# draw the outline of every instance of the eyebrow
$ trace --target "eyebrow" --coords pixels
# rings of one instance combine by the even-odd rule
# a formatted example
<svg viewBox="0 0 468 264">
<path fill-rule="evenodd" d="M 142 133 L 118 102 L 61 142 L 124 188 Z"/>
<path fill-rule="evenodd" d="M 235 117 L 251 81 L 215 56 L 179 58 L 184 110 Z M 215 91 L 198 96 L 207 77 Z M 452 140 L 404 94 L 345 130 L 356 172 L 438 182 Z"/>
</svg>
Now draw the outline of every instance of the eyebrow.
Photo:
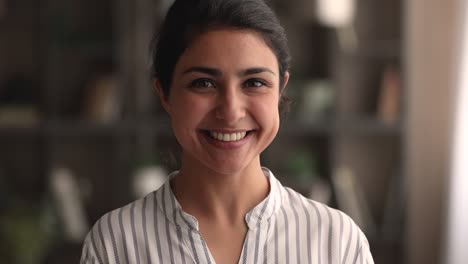
<svg viewBox="0 0 468 264">
<path fill-rule="evenodd" d="M 195 67 L 191 67 L 184 71 L 183 74 L 191 73 L 193 72 L 197 72 L 206 74 L 214 76 L 221 76 L 222 74 L 220 70 L 213 68 L 208 67 L 194 66 Z"/>
<path fill-rule="evenodd" d="M 195 66 L 189 68 L 182 73 L 185 74 L 195 72 L 203 73 L 217 77 L 222 76 L 222 72 L 218 69 L 214 68 L 199 66 Z M 254 68 L 250 68 L 240 71 L 238 75 L 240 76 L 244 76 L 261 73 L 266 72 L 271 74 L 275 76 L 277 74 L 268 68 L 264 67 L 252 67 Z"/>
<path fill-rule="evenodd" d="M 273 71 L 268 68 L 264 67 L 253 67 L 255 68 L 251 68 L 241 71 L 240 75 L 243 76 L 245 76 L 255 74 L 266 72 L 272 74 L 272 75 L 276 75 Z"/>
</svg>

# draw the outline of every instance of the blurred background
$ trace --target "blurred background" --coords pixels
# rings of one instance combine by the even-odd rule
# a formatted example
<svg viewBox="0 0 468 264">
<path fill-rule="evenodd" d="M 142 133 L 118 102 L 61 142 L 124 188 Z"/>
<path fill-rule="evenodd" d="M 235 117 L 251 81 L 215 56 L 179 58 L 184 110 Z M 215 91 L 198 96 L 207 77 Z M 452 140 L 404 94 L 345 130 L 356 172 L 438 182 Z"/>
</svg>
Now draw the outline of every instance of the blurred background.
<svg viewBox="0 0 468 264">
<path fill-rule="evenodd" d="M 306 196 L 347 212 L 367 235 L 376 263 L 461 263 L 468 258 L 465 251 L 468 234 L 463 224 L 467 221 L 466 167 L 468 151 L 467 134 L 468 96 L 466 90 L 465 21 L 465 0 L 270 0 L 287 31 L 293 56 L 291 78 L 287 91 L 293 102 L 290 113 L 282 119 L 280 134 L 263 156 L 263 164 L 271 169 L 282 182 Z M 145 195 L 163 183 L 167 173 L 178 167 L 178 148 L 149 77 L 149 42 L 173 0 L 0 0 L 0 262 L 9 264 L 78 263 L 83 237 L 101 215 Z"/>
</svg>

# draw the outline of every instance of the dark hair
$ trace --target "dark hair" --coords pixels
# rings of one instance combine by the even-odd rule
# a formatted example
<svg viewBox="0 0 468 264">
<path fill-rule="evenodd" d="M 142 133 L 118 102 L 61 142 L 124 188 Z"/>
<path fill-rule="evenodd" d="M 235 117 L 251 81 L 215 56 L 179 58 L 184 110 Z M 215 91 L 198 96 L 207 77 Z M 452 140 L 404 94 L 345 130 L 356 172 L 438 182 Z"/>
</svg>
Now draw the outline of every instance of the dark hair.
<svg viewBox="0 0 468 264">
<path fill-rule="evenodd" d="M 290 64 L 290 57 L 286 34 L 278 19 L 271 8 L 262 0 L 176 0 L 169 10 L 161 27 L 158 35 L 156 35 L 151 44 L 152 54 L 152 77 L 158 79 L 165 97 L 169 97 L 171 83 L 174 69 L 181 55 L 190 44 L 196 36 L 214 28 L 223 27 L 228 27 L 240 29 L 249 29 L 259 33 L 263 38 L 266 43 L 272 50 L 276 56 L 278 61 L 280 78 L 280 90 L 284 85 L 284 73 L 289 70 Z M 280 109 L 288 106 L 284 104 L 289 100 L 285 96 L 281 96 L 280 103 Z"/>
</svg>

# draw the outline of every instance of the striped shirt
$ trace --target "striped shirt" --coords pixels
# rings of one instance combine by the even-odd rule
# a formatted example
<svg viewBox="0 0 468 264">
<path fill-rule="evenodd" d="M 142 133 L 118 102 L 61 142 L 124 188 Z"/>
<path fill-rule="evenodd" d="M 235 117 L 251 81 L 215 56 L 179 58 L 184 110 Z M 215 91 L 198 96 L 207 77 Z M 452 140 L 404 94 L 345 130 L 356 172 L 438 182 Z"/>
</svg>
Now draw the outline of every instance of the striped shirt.
<svg viewBox="0 0 468 264">
<path fill-rule="evenodd" d="M 270 182 L 270 193 L 263 201 L 246 214 L 245 218 L 248 229 L 239 261 L 239 263 L 309 263 L 326 264 L 339 263 L 348 264 L 373 263 L 366 237 L 351 219 L 343 213 L 320 203 L 307 199 L 291 189 L 283 186 L 266 167 L 264 170 Z M 110 263 L 114 264 L 167 263 L 216 263 L 199 231 L 197 219 L 184 212 L 170 188 L 169 180 L 176 175 L 176 171 L 170 175 L 169 179 L 161 188 L 141 199 L 106 214 L 99 219 L 85 239 L 80 264 L 97 264 Z"/>
</svg>

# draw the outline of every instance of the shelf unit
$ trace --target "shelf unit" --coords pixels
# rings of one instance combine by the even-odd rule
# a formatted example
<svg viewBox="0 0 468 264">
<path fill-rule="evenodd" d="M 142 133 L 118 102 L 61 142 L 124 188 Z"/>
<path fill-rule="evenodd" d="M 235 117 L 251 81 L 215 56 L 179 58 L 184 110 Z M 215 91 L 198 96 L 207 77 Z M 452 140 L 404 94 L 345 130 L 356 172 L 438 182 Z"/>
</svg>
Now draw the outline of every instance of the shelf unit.
<svg viewBox="0 0 468 264">
<path fill-rule="evenodd" d="M 33 75 L 40 83 L 41 96 L 37 104 L 43 116 L 37 123 L 29 125 L 0 125 L 0 179 L 6 175 L 15 175 L 6 180 L 12 191 L 32 202 L 37 201 L 48 195 L 49 174 L 57 167 L 66 167 L 91 187 L 85 206 L 89 223 L 95 222 L 103 213 L 132 201 L 132 176 L 136 167 L 146 158 L 162 163 L 170 170 L 177 168 L 177 145 L 148 77 L 148 46 L 153 30 L 167 7 L 166 1 L 141 0 L 137 1 L 71 1 L 47 0 L 38 5 L 28 0 L 17 1 L 30 8 L 42 28 L 30 28 L 37 41 Z M 401 1 L 385 0 L 375 4 L 372 0 L 358 1 L 355 29 L 360 45 L 353 51 L 342 51 L 335 30 L 322 26 L 314 18 L 294 16 L 295 7 L 278 0 L 273 5 L 287 29 L 293 53 L 292 82 L 287 91 L 293 100 L 292 111 L 282 122 L 278 137 L 263 155 L 262 160 L 284 184 L 310 196 L 310 185 L 318 178 L 332 186 L 330 205 L 342 209 L 334 185 L 334 176 L 344 168 L 352 172 L 361 188 L 372 218 L 378 230 L 368 235 L 376 263 L 404 263 L 403 252 L 402 226 L 389 224 L 387 219 L 389 203 L 402 207 L 401 201 L 389 199 L 389 193 L 404 193 L 404 186 L 398 185 L 404 176 L 404 105 L 397 121 L 392 123 L 382 121 L 376 113 L 383 72 L 389 64 L 401 72 L 402 18 Z M 101 122 L 83 117 L 82 107 L 88 85 L 101 76 L 113 76 L 116 86 L 118 110 L 109 121 Z M 334 96 L 333 105 L 321 115 L 309 120 L 299 117 L 298 109 L 310 82 L 325 79 Z M 294 175 L 298 168 L 311 174 L 310 178 Z M 383 227 L 395 232 L 394 236 L 384 236 Z M 297 160 L 305 160 L 309 162 L 291 169 Z M 0 61 L 0 69 L 6 68 Z M 398 189 L 390 189 L 393 183 Z"/>
</svg>

